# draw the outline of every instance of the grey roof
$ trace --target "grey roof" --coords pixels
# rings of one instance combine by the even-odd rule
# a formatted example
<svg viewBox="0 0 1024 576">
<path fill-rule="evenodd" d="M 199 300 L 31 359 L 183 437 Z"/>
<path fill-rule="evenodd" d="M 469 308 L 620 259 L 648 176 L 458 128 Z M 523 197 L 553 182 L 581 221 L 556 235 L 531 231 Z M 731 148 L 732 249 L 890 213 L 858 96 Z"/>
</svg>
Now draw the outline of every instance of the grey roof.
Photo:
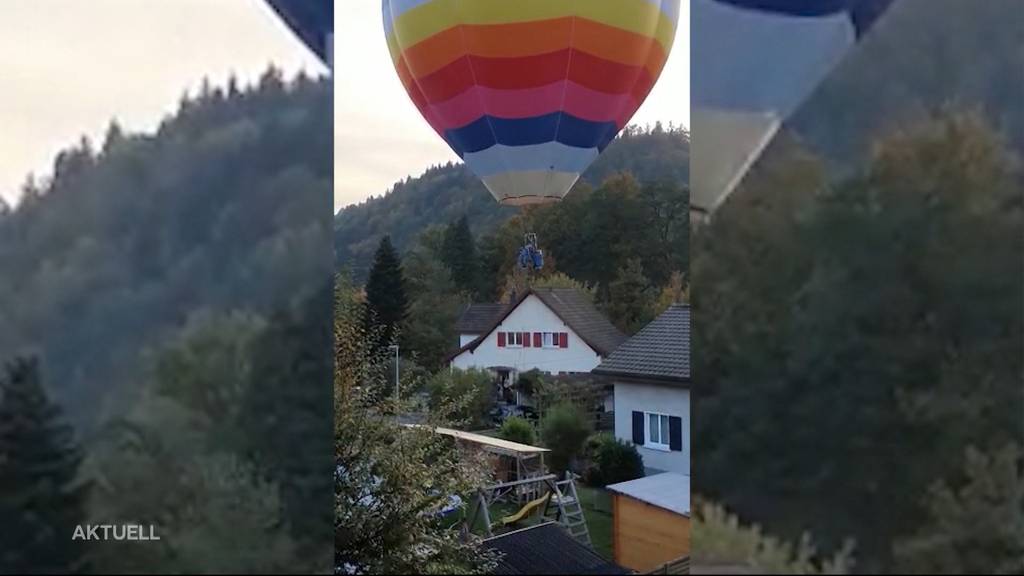
<svg viewBox="0 0 1024 576">
<path fill-rule="evenodd" d="M 493 573 L 500 575 L 538 575 L 557 574 L 580 575 L 586 574 L 601 575 L 611 575 L 630 574 L 630 571 L 603 558 L 590 548 L 574 539 L 558 523 L 551 522 L 519 530 L 484 540 L 484 546 L 499 551 L 503 555 Z"/>
<path fill-rule="evenodd" d="M 656 475 L 607 486 L 608 491 L 625 495 L 645 503 L 685 516 L 690 517 L 690 477 L 676 473 L 662 473 Z"/>
<path fill-rule="evenodd" d="M 665 312 L 620 346 L 592 372 L 596 374 L 660 382 L 672 385 L 688 385 L 690 378 L 690 309 L 688 305 L 674 304 Z"/>
<path fill-rule="evenodd" d="M 460 348 L 449 356 L 449 360 L 468 350 L 475 350 L 486 338 L 492 332 L 524 301 L 531 295 L 535 295 L 571 329 L 602 357 L 607 357 L 628 338 L 612 324 L 581 291 L 570 288 L 532 288 L 524 293 L 513 303 L 507 306 L 486 328 L 479 332 L 480 336 L 473 341 Z"/>
<path fill-rule="evenodd" d="M 581 291 L 570 288 L 542 288 L 529 291 L 543 302 L 589 345 L 602 356 L 610 355 L 627 339 L 626 335 L 617 329 L 593 304 Z"/>
<path fill-rule="evenodd" d="M 495 303 L 479 303 L 468 305 L 456 323 L 456 331 L 461 334 L 481 334 L 491 326 L 497 318 L 501 316 L 507 307 L 507 304 Z"/>
</svg>

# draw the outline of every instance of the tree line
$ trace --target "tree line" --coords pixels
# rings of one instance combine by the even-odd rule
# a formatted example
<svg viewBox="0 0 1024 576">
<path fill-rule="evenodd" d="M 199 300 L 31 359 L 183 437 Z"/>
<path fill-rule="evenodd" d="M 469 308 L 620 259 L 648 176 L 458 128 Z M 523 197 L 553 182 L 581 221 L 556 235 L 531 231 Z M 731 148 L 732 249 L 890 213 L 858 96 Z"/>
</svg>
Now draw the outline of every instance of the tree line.
<svg viewBox="0 0 1024 576">
<path fill-rule="evenodd" d="M 518 213 L 518 209 L 499 205 L 479 180 L 461 163 L 433 167 L 417 177 L 411 176 L 396 184 L 384 194 L 345 208 L 336 215 L 334 225 L 334 244 L 337 270 L 348 270 L 357 284 L 365 282 L 378 245 L 385 234 L 389 235 L 394 246 L 403 254 L 419 243 L 419 237 L 431 227 L 446 226 L 464 216 L 471 222 L 476 235 L 485 236 L 493 233 Z M 680 126 L 656 124 L 648 127 L 629 126 L 618 136 L 581 177 L 581 182 L 594 189 L 613 176 L 630 172 L 642 185 L 662 182 L 686 184 L 689 180 L 689 133 Z M 569 196 L 577 194 L 580 185 Z"/>
<path fill-rule="evenodd" d="M 574 287 L 584 292 L 623 331 L 632 335 L 673 302 L 687 299 L 688 241 L 689 237 L 688 190 L 684 182 L 643 184 L 627 174 L 611 177 L 596 189 L 582 183 L 561 203 L 529 209 L 488 233 L 475 234 L 469 217 L 465 215 L 446 225 L 427 228 L 403 255 L 386 235 L 379 243 L 365 285 L 368 324 L 382 325 L 381 339 L 391 341 L 397 334 L 400 345 L 426 369 L 437 370 L 458 341 L 454 325 L 467 304 L 474 302 L 509 302 L 517 282 L 516 257 L 526 230 L 536 233 L 545 252 L 545 268 L 528 280 L 532 286 Z"/>
<path fill-rule="evenodd" d="M 101 146 L 84 139 L 57 156 L 52 175 L 28 178 L 19 203 L 0 211 L 0 363 L 0 466 L 0 573 L 263 572 L 325 571 L 331 562 L 331 378 L 330 203 L 333 157 L 330 131 L 322 128 L 333 104 L 329 81 L 299 75 L 287 80 L 273 67 L 251 86 L 205 84 L 196 94 L 186 96 L 153 134 L 129 134 L 113 121 Z M 152 525 L 159 541 L 145 543 L 71 540 L 76 526 L 124 523 Z"/>
</svg>

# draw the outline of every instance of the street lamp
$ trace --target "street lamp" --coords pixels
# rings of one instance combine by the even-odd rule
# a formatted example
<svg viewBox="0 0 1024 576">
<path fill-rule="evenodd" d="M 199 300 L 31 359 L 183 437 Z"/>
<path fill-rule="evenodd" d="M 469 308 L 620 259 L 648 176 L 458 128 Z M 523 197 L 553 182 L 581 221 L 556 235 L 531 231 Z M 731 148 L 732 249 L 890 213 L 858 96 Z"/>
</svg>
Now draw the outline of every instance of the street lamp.
<svg viewBox="0 0 1024 576">
<path fill-rule="evenodd" d="M 393 350 L 395 357 L 395 390 L 394 388 L 396 417 L 398 416 L 400 407 L 399 408 L 400 402 L 399 367 L 399 347 L 397 344 L 389 345 L 389 350 Z"/>
</svg>

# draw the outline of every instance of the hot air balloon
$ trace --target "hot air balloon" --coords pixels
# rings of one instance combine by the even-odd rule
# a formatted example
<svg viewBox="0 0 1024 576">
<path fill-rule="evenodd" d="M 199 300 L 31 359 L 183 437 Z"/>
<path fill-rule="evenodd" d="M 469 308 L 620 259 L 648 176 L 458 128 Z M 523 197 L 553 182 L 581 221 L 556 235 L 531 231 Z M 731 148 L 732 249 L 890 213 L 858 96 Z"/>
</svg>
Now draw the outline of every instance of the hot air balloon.
<svg viewBox="0 0 1024 576">
<path fill-rule="evenodd" d="M 383 0 L 383 15 L 386 38 L 396 70 L 411 99 L 428 122 L 503 205 L 523 205 L 560 201 L 635 113 L 656 83 L 672 48 L 679 12 L 678 0 Z"/>
<path fill-rule="evenodd" d="M 691 48 L 694 65 L 691 77 L 693 123 L 691 201 L 693 208 L 709 214 L 726 199 L 772 139 L 780 126 L 818 86 L 891 4 L 894 0 L 691 0 Z"/>
<path fill-rule="evenodd" d="M 334 0 L 265 0 L 289 27 L 319 58 L 330 66 L 331 62 L 331 38 L 333 34 L 333 6 Z"/>
</svg>

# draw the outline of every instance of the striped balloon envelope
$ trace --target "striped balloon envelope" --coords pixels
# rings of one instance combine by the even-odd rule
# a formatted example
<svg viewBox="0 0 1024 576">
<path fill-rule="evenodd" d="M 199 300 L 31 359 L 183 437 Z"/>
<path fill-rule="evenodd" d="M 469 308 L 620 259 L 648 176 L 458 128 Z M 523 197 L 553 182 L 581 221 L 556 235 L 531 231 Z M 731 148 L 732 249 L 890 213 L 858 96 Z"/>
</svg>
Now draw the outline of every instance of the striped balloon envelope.
<svg viewBox="0 0 1024 576">
<path fill-rule="evenodd" d="M 780 126 L 818 86 L 891 4 L 894 0 L 691 0 L 691 58 L 695 63 L 691 77 L 692 113 L 692 138 L 691 203 L 695 209 L 711 213 L 730 194 L 773 137 Z"/>
<path fill-rule="evenodd" d="M 331 66 L 331 41 L 333 33 L 333 10 L 334 0 L 266 0 L 270 6 L 288 26 L 305 44 L 312 51 L 324 62 Z"/>
<path fill-rule="evenodd" d="M 421 114 L 502 204 L 520 205 L 560 200 L 640 107 L 661 74 L 675 38 L 680 0 L 383 0 L 383 16 L 387 41 L 398 75 Z"/>
</svg>

